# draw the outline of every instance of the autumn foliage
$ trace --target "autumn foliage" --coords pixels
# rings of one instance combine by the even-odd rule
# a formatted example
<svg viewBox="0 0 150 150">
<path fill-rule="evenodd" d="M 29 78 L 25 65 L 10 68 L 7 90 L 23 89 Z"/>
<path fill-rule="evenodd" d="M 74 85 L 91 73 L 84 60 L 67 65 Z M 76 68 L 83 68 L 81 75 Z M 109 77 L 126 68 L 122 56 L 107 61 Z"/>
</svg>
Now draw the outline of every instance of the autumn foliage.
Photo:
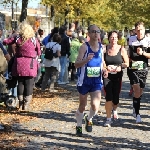
<svg viewBox="0 0 150 150">
<path fill-rule="evenodd" d="M 101 27 L 107 29 L 112 29 L 128 27 L 132 27 L 136 21 L 140 20 L 145 22 L 148 26 L 150 22 L 149 17 L 150 9 L 149 0 L 139 1 L 141 0 L 100 0 L 66 0 L 60 0 L 62 1 L 54 0 L 42 0 L 42 4 L 49 6 L 53 5 L 55 9 L 55 20 L 57 24 L 58 20 L 59 19 L 62 23 L 65 17 L 66 18 L 70 21 L 79 20 L 80 22 L 82 18 L 83 18 L 85 22 L 90 21 L 90 23 L 94 23 L 99 25 Z M 68 12 L 66 16 L 65 15 L 66 10 Z"/>
</svg>

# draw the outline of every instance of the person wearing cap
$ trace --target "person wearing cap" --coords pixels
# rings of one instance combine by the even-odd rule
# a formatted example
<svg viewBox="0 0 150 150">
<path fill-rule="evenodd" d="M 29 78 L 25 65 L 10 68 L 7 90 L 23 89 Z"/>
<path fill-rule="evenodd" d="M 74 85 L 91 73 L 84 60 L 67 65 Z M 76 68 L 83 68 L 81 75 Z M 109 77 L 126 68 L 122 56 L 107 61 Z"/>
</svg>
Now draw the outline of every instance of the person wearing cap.
<svg viewBox="0 0 150 150">
<path fill-rule="evenodd" d="M 69 70 L 71 70 L 71 81 L 74 81 L 75 79 L 76 69 L 74 65 L 75 62 L 78 55 L 78 51 L 81 45 L 81 44 L 78 39 L 77 36 L 78 38 L 78 34 L 74 32 L 73 34 L 72 32 L 72 38 L 70 50 L 69 62 L 70 60 L 69 66 Z"/>
</svg>

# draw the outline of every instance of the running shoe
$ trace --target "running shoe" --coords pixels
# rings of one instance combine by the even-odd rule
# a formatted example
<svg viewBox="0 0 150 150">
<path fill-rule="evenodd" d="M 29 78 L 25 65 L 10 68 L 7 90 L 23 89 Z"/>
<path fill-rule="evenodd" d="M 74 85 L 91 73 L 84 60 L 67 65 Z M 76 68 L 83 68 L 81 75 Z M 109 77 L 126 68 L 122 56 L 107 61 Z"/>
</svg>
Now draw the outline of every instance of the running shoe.
<svg viewBox="0 0 150 150">
<path fill-rule="evenodd" d="M 136 115 L 134 107 L 133 110 L 133 117 L 136 118 Z"/>
<path fill-rule="evenodd" d="M 142 117 L 138 114 L 136 118 L 136 123 L 141 123 L 142 122 L 141 118 Z"/>
<path fill-rule="evenodd" d="M 118 115 L 117 111 L 113 111 L 113 117 L 114 119 L 118 119 L 119 118 Z"/>
<path fill-rule="evenodd" d="M 106 120 L 106 123 L 105 121 L 104 127 L 111 127 L 112 121 L 110 120 Z"/>
<path fill-rule="evenodd" d="M 82 127 L 78 126 L 76 126 L 76 135 L 80 137 L 82 137 Z"/>
<path fill-rule="evenodd" d="M 85 118 L 85 130 L 88 132 L 92 132 L 92 125 L 93 125 L 92 121 L 88 121 L 87 117 L 89 116 L 85 115 L 84 120 Z"/>
<path fill-rule="evenodd" d="M 58 82 L 58 85 L 65 85 L 67 83 L 65 82 Z"/>
</svg>

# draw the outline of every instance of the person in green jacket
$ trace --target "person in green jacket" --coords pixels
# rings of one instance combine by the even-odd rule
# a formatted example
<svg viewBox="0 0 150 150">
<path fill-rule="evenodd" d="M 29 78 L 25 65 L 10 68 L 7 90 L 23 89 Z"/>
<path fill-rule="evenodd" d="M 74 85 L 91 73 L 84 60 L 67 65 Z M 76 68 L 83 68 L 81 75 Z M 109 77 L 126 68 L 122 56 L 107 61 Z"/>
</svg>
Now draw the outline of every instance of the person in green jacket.
<svg viewBox="0 0 150 150">
<path fill-rule="evenodd" d="M 70 62 L 69 66 L 69 70 L 71 70 L 71 81 L 74 81 L 75 79 L 76 72 L 76 68 L 75 68 L 74 64 L 78 55 L 78 51 L 81 45 L 81 44 L 78 39 L 77 37 L 78 37 L 77 33 L 73 33 L 72 36 L 71 46 L 70 51 L 69 62 Z"/>
</svg>

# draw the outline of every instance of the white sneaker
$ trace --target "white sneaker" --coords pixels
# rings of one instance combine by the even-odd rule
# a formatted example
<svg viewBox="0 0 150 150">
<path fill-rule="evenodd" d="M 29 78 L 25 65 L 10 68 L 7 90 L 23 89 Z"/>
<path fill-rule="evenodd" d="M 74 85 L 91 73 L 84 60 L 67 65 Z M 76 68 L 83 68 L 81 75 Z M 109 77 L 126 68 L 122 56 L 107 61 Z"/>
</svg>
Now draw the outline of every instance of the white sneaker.
<svg viewBox="0 0 150 150">
<path fill-rule="evenodd" d="M 0 130 L 4 130 L 4 128 L 1 124 L 0 126 Z"/>
<path fill-rule="evenodd" d="M 58 82 L 59 85 L 65 85 L 67 83 L 65 82 Z"/>
<path fill-rule="evenodd" d="M 113 111 L 113 117 L 114 119 L 118 119 L 119 118 L 118 115 L 117 111 Z"/>
<path fill-rule="evenodd" d="M 133 117 L 136 118 L 136 115 L 134 107 L 133 110 Z"/>
<path fill-rule="evenodd" d="M 69 84 L 69 81 L 67 81 L 66 84 Z"/>
<path fill-rule="evenodd" d="M 142 122 L 141 117 L 140 115 L 137 115 L 136 119 L 136 123 L 141 123 Z"/>
<path fill-rule="evenodd" d="M 60 83 L 62 81 L 58 80 L 57 83 Z"/>
<path fill-rule="evenodd" d="M 49 89 L 49 92 L 55 93 L 59 91 L 54 89 Z"/>
<path fill-rule="evenodd" d="M 108 120 L 107 119 L 104 125 L 104 127 L 111 127 L 112 121 Z"/>
</svg>

